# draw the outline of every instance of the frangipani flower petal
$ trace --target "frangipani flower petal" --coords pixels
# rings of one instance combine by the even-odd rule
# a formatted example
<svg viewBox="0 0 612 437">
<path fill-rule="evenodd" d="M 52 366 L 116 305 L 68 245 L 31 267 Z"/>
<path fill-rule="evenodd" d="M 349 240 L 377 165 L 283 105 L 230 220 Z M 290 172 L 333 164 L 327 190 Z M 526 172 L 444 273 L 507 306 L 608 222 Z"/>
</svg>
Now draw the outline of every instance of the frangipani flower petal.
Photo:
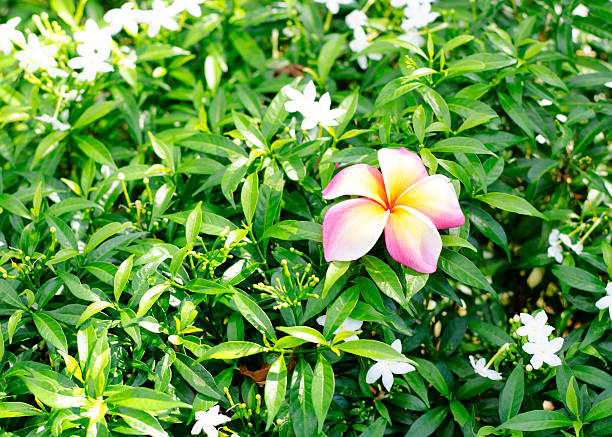
<svg viewBox="0 0 612 437">
<path fill-rule="evenodd" d="M 441 238 L 435 226 L 425 215 L 414 209 L 403 206 L 396 206 L 390 215 L 385 228 L 385 241 L 387 249 L 392 258 L 420 273 L 432 273 L 436 271 L 437 263 L 442 247 Z"/>
<path fill-rule="evenodd" d="M 375 244 L 385 227 L 389 213 L 378 203 L 372 200 L 364 198 L 357 198 L 344 201 L 332 206 L 325 215 L 323 222 L 323 248 L 326 261 L 336 260 L 341 261 L 349 261 L 357 259 L 366 254 Z"/>
<path fill-rule="evenodd" d="M 456 193 L 453 186 L 448 178 L 442 175 L 433 175 L 421 180 L 405 191 L 396 201 L 396 205 L 404 205 L 416 209 L 428 217 L 433 223 L 436 228 L 443 229 L 460 226 L 464 224 L 465 218 L 460 208 Z"/>
<path fill-rule="evenodd" d="M 402 148 L 397 149 L 381 149 L 378 153 L 378 158 L 385 185 L 388 200 L 392 206 L 398 197 L 408 188 L 417 182 L 427 177 L 428 174 L 419 156 L 415 153 Z"/>
<path fill-rule="evenodd" d="M 386 202 L 386 197 L 383 178 L 379 170 L 374 167 L 364 164 L 356 164 L 341 170 L 330 182 L 322 192 L 322 196 L 326 199 L 333 199 L 340 196 L 351 195 L 362 196 L 367 197 L 378 202 L 383 206 Z"/>
</svg>

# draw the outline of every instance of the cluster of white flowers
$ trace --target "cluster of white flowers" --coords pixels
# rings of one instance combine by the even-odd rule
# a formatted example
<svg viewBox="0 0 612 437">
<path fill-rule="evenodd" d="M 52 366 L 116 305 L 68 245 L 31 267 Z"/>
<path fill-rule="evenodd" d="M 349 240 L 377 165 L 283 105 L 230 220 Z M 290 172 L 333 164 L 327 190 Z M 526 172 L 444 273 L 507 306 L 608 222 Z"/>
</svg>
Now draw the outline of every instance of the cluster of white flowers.
<svg viewBox="0 0 612 437">
<path fill-rule="evenodd" d="M 570 237 L 566 234 L 562 233 L 557 229 L 553 229 L 550 234 L 548 240 L 549 246 L 547 252 L 548 257 L 554 258 L 556 262 L 561 263 L 563 260 L 563 250 L 562 243 L 564 244 L 578 255 L 582 254 L 583 248 L 583 244 L 579 242 L 575 244 L 571 241 Z"/>
<path fill-rule="evenodd" d="M 334 332 L 334 336 L 335 335 L 341 332 L 355 332 L 360 330 L 364 322 L 347 317 Z M 317 318 L 316 321 L 319 325 L 324 326 L 326 319 L 326 315 L 322 315 Z M 359 337 L 356 335 L 352 335 L 344 339 L 345 342 L 350 341 L 359 340 Z"/>
<path fill-rule="evenodd" d="M 492 369 L 488 368 L 485 358 L 480 358 L 477 362 L 471 354 L 469 358 L 471 364 L 474 369 L 475 373 L 483 377 L 493 380 L 502 380 L 502 374 Z"/>
<path fill-rule="evenodd" d="M 106 73 L 114 70 L 113 66 L 107 62 L 110 57 L 113 42 L 108 27 L 101 29 L 94 20 L 88 19 L 85 24 L 84 30 L 75 32 L 73 36 L 78 43 L 76 50 L 79 56 L 73 58 L 68 61 L 68 66 L 75 70 L 83 70 L 79 78 L 85 81 L 92 82 L 95 80 L 97 73 Z"/>
<path fill-rule="evenodd" d="M 431 11 L 431 3 L 435 0 L 391 0 L 391 6 L 396 8 L 403 7 L 403 10 L 405 18 L 400 26 L 404 33 L 398 39 L 403 40 L 417 46 L 423 46 L 424 40 L 419 34 L 418 29 L 426 26 L 438 18 L 441 14 Z"/>
<path fill-rule="evenodd" d="M 231 420 L 231 418 L 220 413 L 220 405 L 216 405 L 205 411 L 197 411 L 195 414 L 196 421 L 191 431 L 191 435 L 199 435 L 202 431 L 209 437 L 217 437 L 219 434 L 217 427 Z"/>
<path fill-rule="evenodd" d="M 359 53 L 370 45 L 365 30 L 362 28 L 367 24 L 368 18 L 363 11 L 355 9 L 345 17 L 345 21 L 348 27 L 353 30 L 353 40 L 349 43 L 349 47 L 354 53 Z M 362 69 L 366 69 L 368 65 L 368 58 L 375 60 L 381 60 L 383 55 L 376 53 L 371 53 L 371 54 L 359 56 L 357 59 L 359 65 Z"/>
<path fill-rule="evenodd" d="M 603 310 L 607 308 L 609 311 L 610 317 L 612 320 L 612 282 L 608 282 L 606 288 L 605 287 L 606 296 L 605 296 L 601 298 L 596 302 L 596 306 L 599 310 Z"/>
<path fill-rule="evenodd" d="M 394 374 L 404 374 L 415 370 L 414 366 L 408 363 L 385 360 L 373 360 L 377 362 L 371 366 L 366 375 L 366 383 L 371 384 L 380 378 L 382 378 L 383 387 L 389 392 L 394 382 Z M 401 341 L 397 338 L 390 346 L 401 354 Z"/>
<path fill-rule="evenodd" d="M 526 313 L 521 313 L 519 317 L 523 325 L 517 329 L 516 334 L 527 338 L 529 342 L 523 345 L 523 350 L 532 356 L 530 362 L 534 369 L 539 369 L 544 362 L 551 366 L 558 366 L 562 364 L 561 360 L 556 354 L 563 346 L 564 339 L 560 337 L 554 338 L 551 340 L 548 338 L 555 329 L 547 324 L 547 316 L 544 311 L 540 311 L 534 317 Z"/>
<path fill-rule="evenodd" d="M 289 86 L 283 88 L 284 93 L 290 100 L 285 103 L 285 109 L 289 112 L 300 112 L 304 118 L 301 124 L 302 130 L 309 130 L 319 125 L 323 127 L 338 126 L 337 118 L 342 116 L 346 111 L 340 108 L 330 109 L 331 105 L 331 99 L 328 92 L 322 95 L 318 102 L 316 99 L 316 89 L 313 82 L 310 80 L 304 89 L 303 93 Z"/>
<path fill-rule="evenodd" d="M 339 12 L 339 9 L 340 5 L 347 5 L 353 3 L 353 0 L 315 0 L 316 3 L 320 3 L 325 4 L 325 5 L 331 14 L 335 14 Z"/>
</svg>

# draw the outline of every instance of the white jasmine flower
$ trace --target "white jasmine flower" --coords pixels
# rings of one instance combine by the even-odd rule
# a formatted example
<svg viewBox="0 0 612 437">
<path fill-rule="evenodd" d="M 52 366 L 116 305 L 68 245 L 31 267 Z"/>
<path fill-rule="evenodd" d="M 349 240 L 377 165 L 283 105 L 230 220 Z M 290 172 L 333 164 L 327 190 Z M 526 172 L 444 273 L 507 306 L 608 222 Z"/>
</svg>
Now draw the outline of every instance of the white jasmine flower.
<svg viewBox="0 0 612 437">
<path fill-rule="evenodd" d="M 409 28 L 404 25 L 411 24 L 405 19 L 400 26 L 405 33 L 397 37 L 398 41 L 399 40 L 405 41 L 419 47 L 423 46 L 425 42 L 424 38 L 420 35 L 417 29 L 413 28 Z"/>
<path fill-rule="evenodd" d="M 612 318 L 612 282 L 608 282 L 606 287 L 605 290 L 607 294 L 607 295 L 601 298 L 596 302 L 596 306 L 599 310 L 603 310 L 607 308 L 608 308 L 610 315 L 611 320 Z"/>
<path fill-rule="evenodd" d="M 382 377 L 382 381 L 383 385 L 387 391 L 390 391 L 394 381 L 394 374 L 404 374 L 415 370 L 415 367 L 408 363 L 398 362 L 386 360 L 373 360 L 377 362 L 370 367 L 366 375 L 366 383 L 371 384 Z M 401 341 L 397 338 L 391 345 L 397 352 L 401 353 Z"/>
<path fill-rule="evenodd" d="M 138 11 L 134 10 L 134 5 L 131 1 L 123 4 L 120 8 L 112 9 L 105 13 L 104 17 L 104 21 L 109 24 L 109 32 L 114 35 L 121 31 L 121 29 L 125 29 L 130 35 L 136 35 L 139 29 L 137 19 Z"/>
<path fill-rule="evenodd" d="M 554 331 L 554 327 L 547 325 L 547 315 L 545 311 L 540 311 L 534 317 L 526 313 L 521 313 L 520 316 L 523 326 L 519 327 L 516 332 L 520 336 L 527 336 L 530 342 L 546 341 L 549 335 Z"/>
<path fill-rule="evenodd" d="M 303 93 L 289 86 L 284 86 L 283 91 L 284 93 L 290 100 L 285 103 L 284 108 L 289 112 L 300 112 L 305 118 L 304 122 L 310 116 L 315 116 L 314 111 L 316 104 L 315 100 L 316 98 L 316 89 L 312 80 L 306 84 Z"/>
<path fill-rule="evenodd" d="M 335 335 L 341 332 L 354 332 L 360 330 L 364 322 L 347 317 L 334 332 L 334 336 Z M 319 325 L 324 326 L 326 319 L 326 315 L 322 315 L 315 320 Z M 356 335 L 353 335 L 344 339 L 345 342 L 348 341 L 358 340 L 360 338 Z"/>
<path fill-rule="evenodd" d="M 486 368 L 486 360 L 483 358 L 481 358 L 476 362 L 473 356 L 470 354 L 469 359 L 471 364 L 474 369 L 475 373 L 483 377 L 493 380 L 502 380 L 502 374 L 492 369 Z"/>
<path fill-rule="evenodd" d="M 84 30 L 75 32 L 74 35 L 74 39 L 89 48 L 89 50 L 103 51 L 110 50 L 112 45 L 112 41 L 110 27 L 106 27 L 101 29 L 95 21 L 89 18 L 85 23 Z"/>
<path fill-rule="evenodd" d="M 346 111 L 340 108 L 330 109 L 331 103 L 331 99 L 329 93 L 326 92 L 320 99 L 316 106 L 316 111 L 318 115 L 318 124 L 324 127 L 336 126 L 338 125 L 337 118 L 342 116 Z M 306 127 L 306 129 L 310 129 L 312 127 Z M 313 128 L 316 124 L 312 126 Z"/>
<path fill-rule="evenodd" d="M 556 15 L 561 15 L 563 10 L 562 6 L 558 4 L 555 4 L 553 8 L 554 8 L 554 13 L 555 11 Z"/>
<path fill-rule="evenodd" d="M 543 135 L 539 134 L 535 137 L 537 143 L 538 142 L 540 144 L 545 144 L 549 142 Z"/>
<path fill-rule="evenodd" d="M 56 117 L 51 116 L 47 114 L 42 114 L 44 115 L 34 117 L 34 119 L 38 120 L 42 122 L 51 124 L 52 129 L 56 131 L 64 131 L 70 129 L 70 125 L 67 124 L 62 122 Z"/>
<path fill-rule="evenodd" d="M 191 15 L 197 17 L 201 17 L 201 9 L 200 4 L 204 3 L 204 0 L 175 0 L 173 4 L 170 7 L 174 13 L 179 14 L 185 10 Z"/>
<path fill-rule="evenodd" d="M 427 3 L 409 2 L 403 11 L 407 22 L 405 25 L 408 28 L 420 28 L 426 26 L 440 16 L 440 14 L 436 12 L 431 12 L 431 5 Z"/>
<path fill-rule="evenodd" d="M 583 4 L 579 4 L 572 12 L 572 15 L 574 15 L 582 17 L 587 17 L 589 13 L 589 9 L 585 6 Z"/>
<path fill-rule="evenodd" d="M 350 49 L 354 52 L 358 53 L 367 48 L 370 44 L 364 31 L 361 27 L 354 28 L 354 38 L 349 44 Z M 366 69 L 368 64 L 367 58 L 375 60 L 379 60 L 383 58 L 381 54 L 371 53 L 373 54 L 363 55 L 358 57 L 357 60 L 359 65 L 362 69 Z"/>
<path fill-rule="evenodd" d="M 561 235 L 566 235 L 560 233 L 559 229 L 553 229 L 550 234 L 548 240 L 549 245 L 547 253 L 548 257 L 554 258 L 556 262 L 560 263 L 563 262 L 563 249 L 561 245 Z"/>
<path fill-rule="evenodd" d="M 22 46 L 25 46 L 26 42 L 22 32 L 16 29 L 16 26 L 20 23 L 21 19 L 20 17 L 16 17 L 9 20 L 5 23 L 0 25 L 0 51 L 2 51 L 4 55 L 9 55 L 13 48 L 13 41 Z"/>
<path fill-rule="evenodd" d="M 573 244 L 569 236 L 565 234 L 559 234 L 559 240 L 572 250 L 577 254 L 580 255 L 582 252 L 583 248 L 583 244 L 579 243 Z"/>
<path fill-rule="evenodd" d="M 329 11 L 333 14 L 335 14 L 339 12 L 339 7 L 341 4 L 344 5 L 350 4 L 354 1 L 352 0 L 315 0 L 316 3 L 324 3 Z"/>
<path fill-rule="evenodd" d="M 217 437 L 218 435 L 217 427 L 222 424 L 231 420 L 228 416 L 219 413 L 220 409 L 220 405 L 216 405 L 206 411 L 199 411 L 195 413 L 195 417 L 196 421 L 191 432 L 192 435 L 198 435 L 203 431 L 209 437 Z"/>
<path fill-rule="evenodd" d="M 353 30 L 365 26 L 367 23 L 368 18 L 366 14 L 360 10 L 355 9 L 345 17 L 345 21 L 348 27 Z"/>
<path fill-rule="evenodd" d="M 168 30 L 173 31 L 178 30 L 178 23 L 173 19 L 174 13 L 173 9 L 166 6 L 162 0 L 154 0 L 152 7 L 152 10 L 142 11 L 138 11 L 137 18 L 139 22 L 148 24 L 147 35 L 152 38 L 158 35 L 159 32 L 162 27 Z"/>
<path fill-rule="evenodd" d="M 35 72 L 39 70 L 44 70 L 52 77 L 67 77 L 67 73 L 57 67 L 57 62 L 54 57 L 58 50 L 57 46 L 52 44 L 45 45 L 41 45 L 38 36 L 34 34 L 29 34 L 28 38 L 23 50 L 17 52 L 14 56 L 20 63 L 20 67 L 30 72 Z"/>
<path fill-rule="evenodd" d="M 562 347 L 564 339 L 560 337 L 558 337 L 551 340 L 545 340 L 538 342 L 530 342 L 523 345 L 523 350 L 528 353 L 533 355 L 530 362 L 534 369 L 539 369 L 544 362 L 551 366 L 558 366 L 562 364 L 560 358 L 555 353 L 559 351 Z"/>
<path fill-rule="evenodd" d="M 90 82 L 94 81 L 97 73 L 104 73 L 113 71 L 114 69 L 110 63 L 106 62 L 110 56 L 110 47 L 100 50 L 95 49 L 93 46 L 82 44 L 77 47 L 77 52 L 80 56 L 73 58 L 68 61 L 68 66 L 76 70 L 82 69 L 83 70 L 79 77 L 81 79 Z"/>
<path fill-rule="evenodd" d="M 543 100 L 539 100 L 538 103 L 539 105 L 544 107 L 545 106 L 549 106 L 553 104 L 553 102 L 547 99 L 541 99 Z"/>
<path fill-rule="evenodd" d="M 606 86 L 608 88 L 612 88 L 612 81 L 608 81 L 610 82 L 607 82 L 603 85 Z"/>
<path fill-rule="evenodd" d="M 567 116 L 563 114 L 558 114 L 557 113 L 556 118 L 559 122 L 564 123 L 567 121 Z"/>
</svg>

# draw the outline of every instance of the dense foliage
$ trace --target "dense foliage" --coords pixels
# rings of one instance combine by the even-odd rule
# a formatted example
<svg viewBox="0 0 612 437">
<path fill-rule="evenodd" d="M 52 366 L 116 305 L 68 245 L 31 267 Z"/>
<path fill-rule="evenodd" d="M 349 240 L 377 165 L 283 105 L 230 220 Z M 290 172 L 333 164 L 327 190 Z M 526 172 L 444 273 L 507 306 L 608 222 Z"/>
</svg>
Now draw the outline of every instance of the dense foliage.
<svg viewBox="0 0 612 437">
<path fill-rule="evenodd" d="M 0 436 L 183 436 L 192 433 L 249 436 L 363 436 L 612 435 L 612 219 L 612 101 L 612 2 L 601 0 L 461 0 L 288 0 L 284 1 L 140 0 L 131 5 L 113 0 L 3 1 L 0 5 L 0 358 Z M 420 268 L 411 256 L 400 260 L 384 237 L 348 262 L 327 249 L 350 217 L 322 233 L 323 217 L 340 200 L 321 193 L 335 175 L 357 163 L 379 167 L 380 150 L 398 149 L 453 186 L 466 222 L 426 228 L 430 239 L 413 253 L 432 251 L 434 269 Z M 358 223 L 351 238 L 361 245 L 375 231 Z M 412 224 L 404 229 L 408 246 L 422 235 Z M 439 260 L 429 241 L 440 241 L 435 227 L 442 228 Z M 342 194 L 369 196 L 351 188 Z"/>
</svg>

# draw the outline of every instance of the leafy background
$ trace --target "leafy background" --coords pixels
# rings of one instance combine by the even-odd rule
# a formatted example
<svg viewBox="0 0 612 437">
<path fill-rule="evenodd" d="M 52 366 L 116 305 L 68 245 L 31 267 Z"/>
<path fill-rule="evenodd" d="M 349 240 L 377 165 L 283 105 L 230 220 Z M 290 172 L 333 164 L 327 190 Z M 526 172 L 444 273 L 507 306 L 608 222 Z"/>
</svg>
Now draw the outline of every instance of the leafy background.
<svg viewBox="0 0 612 437">
<path fill-rule="evenodd" d="M 433 8 L 443 16 L 422 31 L 426 44 L 419 50 L 396 39 L 402 14 L 384 1 L 368 2 L 376 39 L 363 53 L 383 53 L 362 72 L 348 46 L 351 35 L 342 18 L 352 7 L 331 18 L 323 5 L 306 0 L 298 2 L 204 2 L 202 19 L 188 19 L 180 32 L 162 32 L 157 38 L 121 36 L 138 54 L 136 70 L 118 68 L 84 87 L 81 101 L 66 102 L 71 130 L 46 132 L 32 117 L 54 111 L 59 91 L 55 83 L 26 76 L 11 56 L 0 56 L 0 153 L 3 161 L 0 176 L 0 321 L 0 425 L 3 435 L 186 435 L 196 412 L 218 404 L 233 418 L 226 426 L 239 435 L 445 435 L 543 435 L 611 435 L 612 397 L 610 317 L 595 306 L 612 274 L 610 148 L 611 3 L 592 0 L 588 18 L 571 15 L 578 1 L 438 1 Z M 320 223 L 329 204 L 320 195 L 339 164 L 376 163 L 379 148 L 401 146 L 419 153 L 430 171 L 452 178 L 468 222 L 445 235 L 438 272 L 423 276 L 391 260 L 380 242 L 368 256 L 351 263 L 324 263 Z M 518 312 L 544 309 L 563 342 L 563 366 L 528 372 L 512 318 Z M 310 137 L 284 109 L 284 85 L 302 86 L 310 79 L 346 112 L 338 126 Z M 44 12 L 69 32 L 79 8 L 69 0 L 2 3 L 2 21 L 21 15 L 25 29 L 36 31 L 30 15 Z M 403 354 L 417 364 L 417 371 L 396 377 L 391 393 L 364 381 L 373 358 L 406 360 L 387 345 L 400 338 Z M 547 256 L 548 236 L 554 227 L 585 240 L 582 255 L 566 251 L 562 265 Z M 505 377 L 499 383 L 474 374 L 467 355 L 490 357 L 505 343 L 512 344 L 494 365 Z M 348 316 L 365 321 L 359 343 L 350 347 L 332 332 Z M 121 3 L 88 0 L 80 15 L 101 22 L 103 12 Z M 327 311 L 324 328 L 314 320 Z"/>
</svg>

